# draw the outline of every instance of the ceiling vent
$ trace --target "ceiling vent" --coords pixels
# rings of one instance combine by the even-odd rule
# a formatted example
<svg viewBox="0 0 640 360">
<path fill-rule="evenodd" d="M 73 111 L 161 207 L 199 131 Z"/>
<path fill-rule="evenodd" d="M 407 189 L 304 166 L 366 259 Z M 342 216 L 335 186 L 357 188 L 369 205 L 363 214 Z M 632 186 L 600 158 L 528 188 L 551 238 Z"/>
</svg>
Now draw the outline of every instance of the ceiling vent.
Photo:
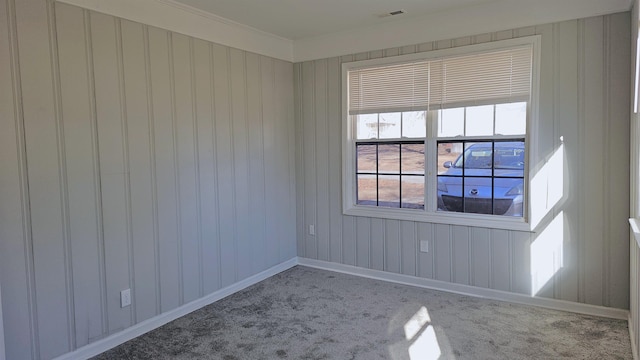
<svg viewBox="0 0 640 360">
<path fill-rule="evenodd" d="M 378 17 L 386 17 L 400 15 L 405 13 L 405 11 L 401 9 L 399 10 L 393 11 L 383 14 L 382 14 Z"/>
</svg>

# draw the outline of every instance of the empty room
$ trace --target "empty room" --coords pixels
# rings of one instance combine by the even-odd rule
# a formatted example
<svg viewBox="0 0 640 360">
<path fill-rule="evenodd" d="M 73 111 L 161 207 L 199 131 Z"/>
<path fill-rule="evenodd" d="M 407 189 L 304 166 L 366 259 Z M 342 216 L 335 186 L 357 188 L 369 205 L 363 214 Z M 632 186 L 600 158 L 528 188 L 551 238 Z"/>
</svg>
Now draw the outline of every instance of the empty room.
<svg viewBox="0 0 640 360">
<path fill-rule="evenodd" d="M 640 7 L 637 0 L 271 0 L 0 0 L 0 360 L 144 359 L 637 359 L 640 340 L 640 131 L 638 111 L 640 79 Z"/>
</svg>

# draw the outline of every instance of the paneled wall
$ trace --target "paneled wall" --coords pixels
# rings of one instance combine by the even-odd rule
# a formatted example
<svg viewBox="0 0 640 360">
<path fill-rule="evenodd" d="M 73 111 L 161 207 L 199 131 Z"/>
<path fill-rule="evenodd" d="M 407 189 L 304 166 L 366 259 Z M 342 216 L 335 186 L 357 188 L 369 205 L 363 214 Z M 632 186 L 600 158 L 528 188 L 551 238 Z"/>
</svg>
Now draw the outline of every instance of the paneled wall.
<svg viewBox="0 0 640 360">
<path fill-rule="evenodd" d="M 48 359 L 73 350 L 223 288 L 296 256 L 293 85 L 293 64 L 46 0 L 0 0 L 0 183 L 0 273 L 7 359 Z M 133 303 L 130 307 L 120 308 L 120 291 L 131 287 Z"/>
<path fill-rule="evenodd" d="M 627 219 L 629 212 L 629 157 L 630 19 L 629 12 L 525 28 L 299 63 L 294 66 L 297 132 L 298 256 L 486 288 L 624 309 L 629 307 L 629 264 Z M 341 63 L 440 49 L 531 35 L 541 35 L 541 53 L 539 119 L 534 125 L 538 137 L 532 148 L 531 159 L 537 159 L 530 167 L 536 184 L 559 187 L 558 201 L 549 205 L 548 212 L 531 233 L 484 228 L 347 216 L 342 215 L 341 200 Z M 419 240 L 429 240 L 429 252 L 419 252 Z M 315 225 L 315 235 L 309 235 L 308 225 Z"/>
</svg>

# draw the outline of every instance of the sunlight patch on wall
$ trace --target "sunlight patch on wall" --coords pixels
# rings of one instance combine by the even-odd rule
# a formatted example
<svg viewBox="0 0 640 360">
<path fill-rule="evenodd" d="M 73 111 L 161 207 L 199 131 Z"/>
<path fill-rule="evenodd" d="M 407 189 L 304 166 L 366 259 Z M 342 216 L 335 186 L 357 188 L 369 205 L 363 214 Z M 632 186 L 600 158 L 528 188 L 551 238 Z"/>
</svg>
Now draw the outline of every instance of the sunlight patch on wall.
<svg viewBox="0 0 640 360">
<path fill-rule="evenodd" d="M 563 266 L 564 224 L 564 213 L 560 212 L 553 220 L 537 237 L 531 246 L 531 264 L 532 288 L 531 295 L 536 295 L 553 277 Z"/>
<path fill-rule="evenodd" d="M 561 144 L 549 159 L 533 177 L 530 184 L 531 218 L 531 228 L 535 229 L 540 223 L 552 210 L 556 204 L 558 204 L 564 195 L 564 144 Z"/>
</svg>

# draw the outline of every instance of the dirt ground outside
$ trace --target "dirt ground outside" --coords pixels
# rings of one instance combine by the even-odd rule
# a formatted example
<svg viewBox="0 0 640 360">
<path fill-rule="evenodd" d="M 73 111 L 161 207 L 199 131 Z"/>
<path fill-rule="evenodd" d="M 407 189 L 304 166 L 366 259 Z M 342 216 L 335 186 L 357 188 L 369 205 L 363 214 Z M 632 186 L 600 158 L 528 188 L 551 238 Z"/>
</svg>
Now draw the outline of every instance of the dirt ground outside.
<svg viewBox="0 0 640 360">
<path fill-rule="evenodd" d="M 415 208 L 424 208 L 425 144 L 380 144 L 376 145 L 357 145 L 358 199 L 358 203 L 375 204 L 377 199 L 383 206 Z M 447 170 L 443 165 L 447 161 L 455 161 L 460 153 L 451 150 L 451 146 L 441 146 L 438 150 L 438 174 Z M 385 174 L 376 176 L 376 168 L 378 174 Z M 376 162 L 376 149 L 378 157 Z"/>
</svg>

